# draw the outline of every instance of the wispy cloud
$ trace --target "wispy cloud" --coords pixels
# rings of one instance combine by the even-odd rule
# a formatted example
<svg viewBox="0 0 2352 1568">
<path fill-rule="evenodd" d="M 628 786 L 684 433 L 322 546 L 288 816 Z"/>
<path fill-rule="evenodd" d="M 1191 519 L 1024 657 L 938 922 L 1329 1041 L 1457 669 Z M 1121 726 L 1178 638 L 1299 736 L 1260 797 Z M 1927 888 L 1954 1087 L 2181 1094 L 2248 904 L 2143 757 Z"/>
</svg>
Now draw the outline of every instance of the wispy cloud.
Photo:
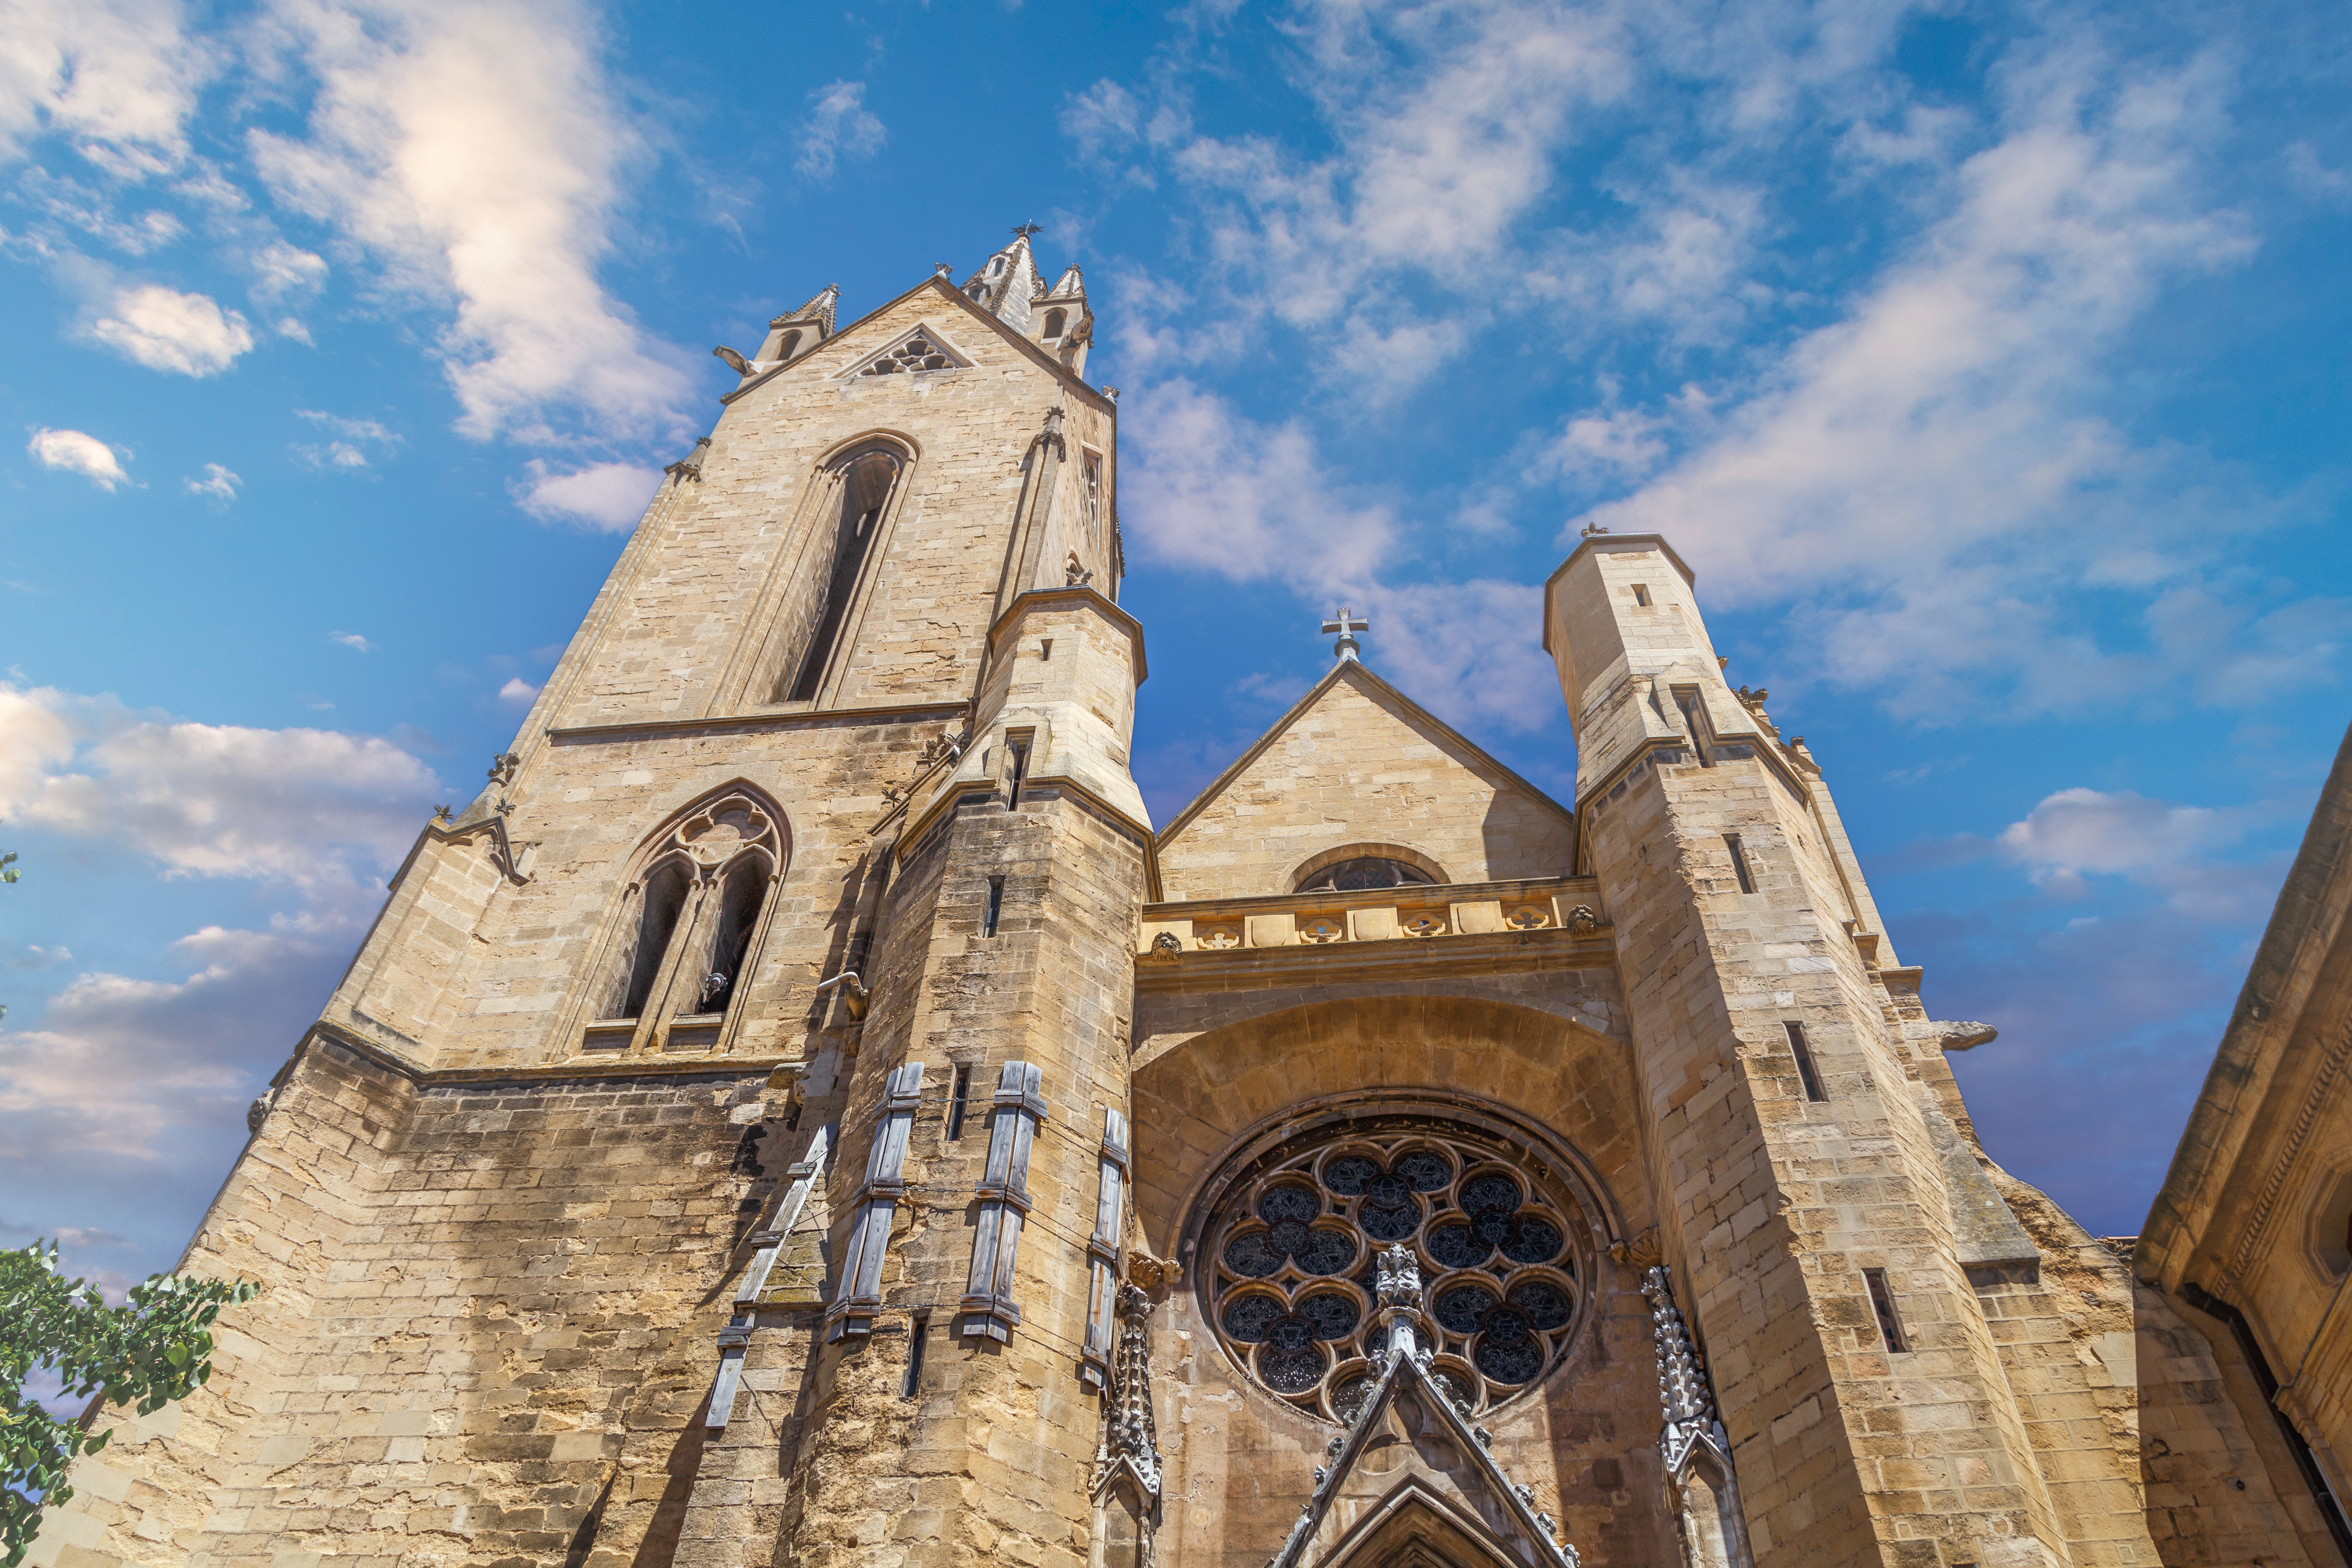
<svg viewBox="0 0 2352 1568">
<path fill-rule="evenodd" d="M 237 474 L 219 463 L 205 463 L 202 479 L 191 477 L 183 480 L 184 493 L 205 498 L 214 504 L 224 506 L 235 500 L 243 479 Z"/>
<path fill-rule="evenodd" d="M 355 472 L 371 468 L 371 451 L 379 458 L 389 455 L 404 443 L 404 438 L 376 420 L 341 416 L 323 410 L 296 409 L 297 416 L 334 438 L 323 442 L 289 444 L 298 464 L 317 472 Z"/>
<path fill-rule="evenodd" d="M 374 645 L 364 636 L 351 632 L 337 631 L 330 634 L 330 640 L 358 652 L 364 653 L 373 651 Z"/>
<path fill-rule="evenodd" d="M 38 465 L 52 470 L 81 474 L 100 489 L 110 491 L 131 481 L 115 448 L 79 430 L 37 427 L 32 433 L 26 450 Z"/>
<path fill-rule="evenodd" d="M 838 80 L 808 95 L 812 109 L 802 126 L 795 168 L 804 177 L 822 184 L 832 179 L 840 163 L 862 160 L 878 152 L 887 141 L 887 129 L 880 119 L 865 107 L 865 82 Z"/>
</svg>

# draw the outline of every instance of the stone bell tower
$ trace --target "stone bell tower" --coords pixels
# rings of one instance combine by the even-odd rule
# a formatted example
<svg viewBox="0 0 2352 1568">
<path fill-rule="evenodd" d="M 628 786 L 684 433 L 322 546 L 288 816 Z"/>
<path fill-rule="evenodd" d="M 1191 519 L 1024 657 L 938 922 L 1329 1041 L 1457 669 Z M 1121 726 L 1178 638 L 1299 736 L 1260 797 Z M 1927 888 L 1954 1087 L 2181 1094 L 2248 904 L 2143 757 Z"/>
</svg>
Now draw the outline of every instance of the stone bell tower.
<svg viewBox="0 0 2352 1568">
<path fill-rule="evenodd" d="M 87 1564 L 442 1560 L 676 1564 L 847 1562 L 885 1542 L 896 1562 L 1084 1561 L 1113 1330 L 1127 1147 L 1129 943 L 1151 835 L 1127 753 L 1142 632 L 1118 605 L 1116 394 L 1082 380 L 1095 324 L 1078 269 L 1041 277 L 1027 225 L 961 284 L 940 272 L 845 326 L 834 288 L 771 323 L 754 355 L 714 350 L 739 376 L 710 434 L 676 463 L 480 798 L 425 826 L 350 973 L 254 1114 L 255 1132 L 190 1250 L 187 1268 L 262 1280 L 262 1298 L 225 1322 L 214 1381 L 185 1405 L 126 1424 L 44 1534 L 44 1559 Z"/>
<path fill-rule="evenodd" d="M 2025 1415 L 1977 1293 L 2036 1277 L 2041 1255 L 1958 1138 L 1958 1100 L 1937 1034 L 1917 1005 L 1918 971 L 1899 966 L 1827 791 L 1800 739 L 1781 743 L 1755 695 L 1729 688 L 1692 596 L 1691 574 L 1658 535 L 1592 535 L 1548 583 L 1546 632 L 1577 731 L 1580 853 L 1617 919 L 1619 956 L 1664 1248 L 1705 1331 L 1758 1561 L 2036 1564 L 2072 1562 L 2067 1529 L 2027 1435 Z"/>
</svg>

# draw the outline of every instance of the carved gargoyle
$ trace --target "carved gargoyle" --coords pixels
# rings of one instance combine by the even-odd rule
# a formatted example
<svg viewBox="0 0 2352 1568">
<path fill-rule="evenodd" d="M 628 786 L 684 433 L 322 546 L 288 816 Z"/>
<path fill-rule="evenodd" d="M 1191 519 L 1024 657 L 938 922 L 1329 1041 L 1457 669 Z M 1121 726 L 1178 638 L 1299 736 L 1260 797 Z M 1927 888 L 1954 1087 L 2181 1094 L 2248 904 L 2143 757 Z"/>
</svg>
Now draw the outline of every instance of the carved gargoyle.
<svg viewBox="0 0 2352 1568">
<path fill-rule="evenodd" d="M 747 376 L 752 374 L 752 364 L 739 353 L 730 347 L 720 345 L 713 348 L 712 354 L 720 359 L 740 375 Z"/>
</svg>

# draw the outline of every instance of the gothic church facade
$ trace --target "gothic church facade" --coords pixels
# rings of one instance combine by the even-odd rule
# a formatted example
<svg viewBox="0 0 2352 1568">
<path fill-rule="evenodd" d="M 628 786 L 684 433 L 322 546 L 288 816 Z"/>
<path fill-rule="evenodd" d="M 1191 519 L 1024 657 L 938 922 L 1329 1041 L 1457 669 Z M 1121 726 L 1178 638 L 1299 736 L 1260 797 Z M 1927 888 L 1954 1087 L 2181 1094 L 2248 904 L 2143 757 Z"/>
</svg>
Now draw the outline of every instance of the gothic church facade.
<svg viewBox="0 0 2352 1568">
<path fill-rule="evenodd" d="M 1995 1568 L 2327 1561 L 2214 1348 L 2106 1246 L 1984 1157 L 1945 1058 L 1991 1032 L 1934 1019 L 1878 914 L 1815 759 L 1721 674 L 1686 568 L 1662 537 L 1589 537 L 1549 581 L 1541 627 L 1578 738 L 1574 801 L 1552 801 L 1373 672 L 1347 632 L 1331 672 L 1175 819 L 1149 820 L 1128 750 L 1146 633 L 1120 605 L 1117 394 L 1084 380 L 1095 321 L 1076 268 L 1048 283 L 1024 231 L 961 287 L 942 273 L 845 326 L 832 289 L 772 324 L 708 438 L 673 468 L 518 737 L 473 805 L 425 828 L 350 973 L 277 1079 L 184 1266 L 266 1286 L 223 1321 L 217 1375 L 194 1399 L 121 1426 L 44 1531 L 37 1564 L 791 1566 L 1008 1563 L 1047 1568 Z M 2205 1471 L 2152 1503 L 2151 1436 Z"/>
</svg>

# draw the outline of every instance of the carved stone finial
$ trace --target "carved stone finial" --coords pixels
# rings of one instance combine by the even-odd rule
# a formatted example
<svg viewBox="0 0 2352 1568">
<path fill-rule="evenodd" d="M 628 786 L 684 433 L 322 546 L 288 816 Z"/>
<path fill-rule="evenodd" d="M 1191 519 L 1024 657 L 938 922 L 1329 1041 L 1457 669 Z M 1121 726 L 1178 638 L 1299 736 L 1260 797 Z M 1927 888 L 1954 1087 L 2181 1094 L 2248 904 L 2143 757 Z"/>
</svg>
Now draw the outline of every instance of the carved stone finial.
<svg viewBox="0 0 2352 1568">
<path fill-rule="evenodd" d="M 1086 585 L 1091 582 L 1093 573 L 1083 565 L 1076 552 L 1068 553 L 1065 567 L 1066 585 L 1070 586 Z"/>
<path fill-rule="evenodd" d="M 1119 388 L 1107 384 L 1100 387 L 1100 394 L 1114 404 L 1118 402 L 1119 395 Z"/>
<path fill-rule="evenodd" d="M 950 275 L 952 268 L 952 264 L 945 261 L 935 262 L 935 276 L 944 279 Z"/>
<path fill-rule="evenodd" d="M 1597 522 L 1592 522 L 1584 527 L 1580 531 L 1581 535 L 1588 538 L 1606 534 L 1611 531 L 1607 527 Z"/>
<path fill-rule="evenodd" d="M 1020 226 L 1016 226 L 1012 231 L 1018 239 L 1027 239 L 1041 232 L 1042 226 L 1032 220 Z"/>
<path fill-rule="evenodd" d="M 1111 1382 L 1104 1405 L 1104 1427 L 1097 1458 L 1096 1485 L 1097 1489 L 1121 1470 L 1129 1471 L 1150 1502 L 1156 1502 L 1160 1494 L 1162 1460 L 1156 1443 L 1156 1425 L 1151 1398 L 1148 1331 L 1153 1306 L 1147 1292 L 1131 1283 L 1120 1287 L 1117 1302 L 1118 1339 L 1111 1370 Z"/>
<path fill-rule="evenodd" d="M 447 804 L 440 804 L 433 807 L 433 821 L 435 826 L 446 827 L 450 825 L 451 805 Z"/>
<path fill-rule="evenodd" d="M 518 752 L 505 752 L 495 755 L 486 775 L 490 780 L 503 786 L 512 781 L 520 768 L 520 758 Z"/>
</svg>

